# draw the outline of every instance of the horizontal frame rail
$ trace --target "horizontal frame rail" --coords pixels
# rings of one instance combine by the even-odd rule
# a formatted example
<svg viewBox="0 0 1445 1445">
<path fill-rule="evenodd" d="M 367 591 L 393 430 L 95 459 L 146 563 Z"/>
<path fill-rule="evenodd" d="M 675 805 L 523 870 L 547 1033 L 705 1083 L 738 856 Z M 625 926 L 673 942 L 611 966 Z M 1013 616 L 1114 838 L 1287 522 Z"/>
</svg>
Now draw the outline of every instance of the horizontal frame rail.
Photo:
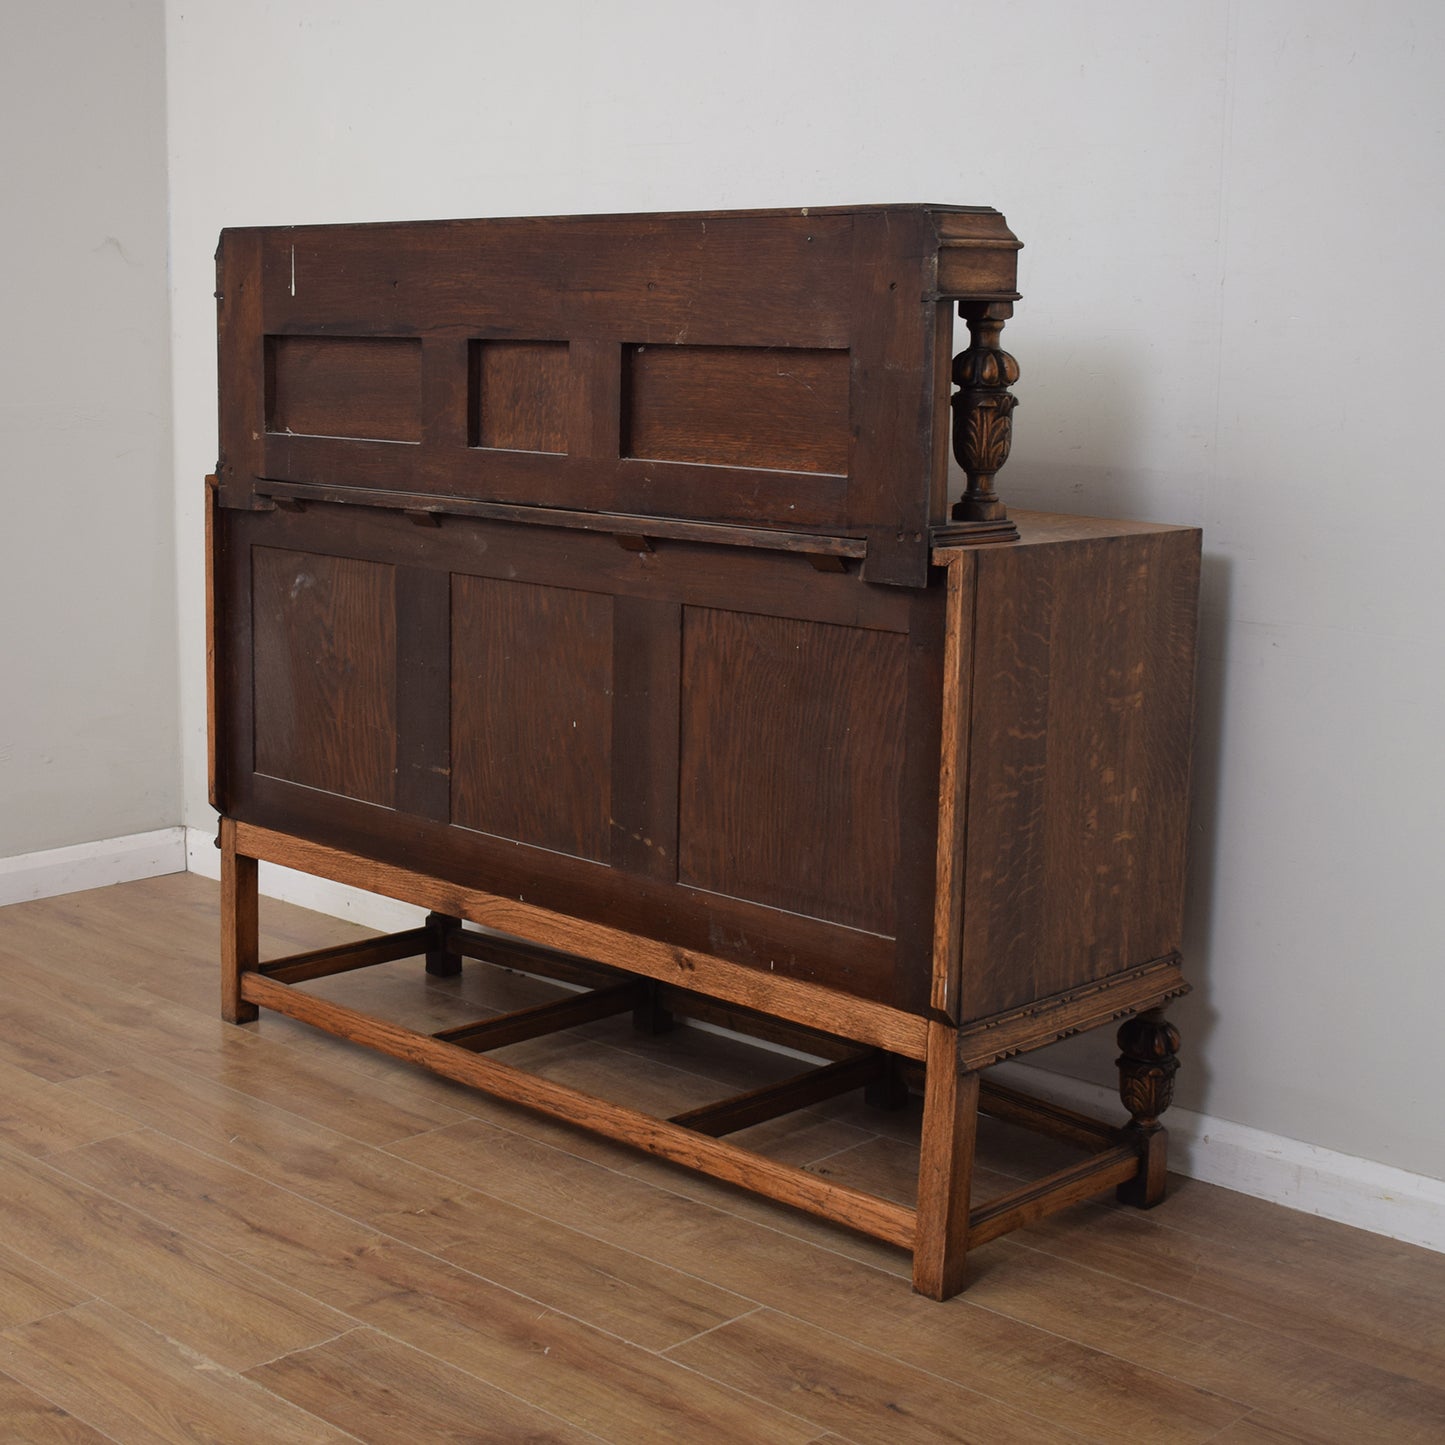
<svg viewBox="0 0 1445 1445">
<path fill-rule="evenodd" d="M 388 962 L 422 955 L 431 944 L 433 934 L 425 927 L 373 938 L 321 948 L 283 957 L 260 965 L 259 973 L 284 985 L 316 979 Z"/>
<path fill-rule="evenodd" d="M 1140 1173 L 1141 1161 L 1136 1149 L 1129 1145 L 1119 1145 L 1022 1187 L 970 1211 L 967 1244 L 970 1249 L 1098 1194 L 1110 1187 L 1134 1178 Z"/>
<path fill-rule="evenodd" d="M 808 533 L 626 513 L 590 512 L 537 505 L 496 502 L 451 495 L 260 479 L 253 486 L 254 493 L 279 501 L 295 503 L 318 502 L 376 507 L 436 518 L 455 516 L 605 533 L 626 537 L 697 542 L 856 559 L 866 557 L 867 539 L 821 533 Z"/>
<path fill-rule="evenodd" d="M 980 1084 L 980 1112 L 1093 1150 L 1108 1148 L 1121 1142 L 1124 1130 L 1066 1108 L 985 1079 Z"/>
<path fill-rule="evenodd" d="M 618 1014 L 638 1006 L 644 999 L 647 985 L 637 982 L 592 991 L 510 1012 L 499 1016 L 433 1033 L 430 1038 L 475 1052 L 481 1052 L 506 1046 Z"/>
<path fill-rule="evenodd" d="M 567 1123 L 632 1145 L 649 1153 L 839 1223 L 907 1250 L 915 1245 L 917 1211 L 772 1160 L 669 1121 L 661 1120 L 478 1055 L 459 1045 L 439 1040 L 290 987 L 251 970 L 240 977 L 241 996 L 248 1002 L 274 1010 L 329 1033 L 363 1045 Z"/>
<path fill-rule="evenodd" d="M 881 1076 L 886 1067 L 886 1055 L 876 1051 L 812 1069 L 784 1080 L 673 1116 L 670 1122 L 716 1138 L 784 1115 L 862 1086 Z"/>
</svg>

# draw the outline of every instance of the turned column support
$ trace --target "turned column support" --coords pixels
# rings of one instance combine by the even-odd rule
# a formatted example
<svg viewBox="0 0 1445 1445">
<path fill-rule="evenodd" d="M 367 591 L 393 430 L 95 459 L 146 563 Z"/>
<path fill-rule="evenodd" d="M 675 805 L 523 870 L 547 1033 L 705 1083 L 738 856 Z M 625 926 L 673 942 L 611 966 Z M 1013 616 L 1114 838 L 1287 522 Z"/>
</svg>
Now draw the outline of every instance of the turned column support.
<svg viewBox="0 0 1445 1445">
<path fill-rule="evenodd" d="M 1164 1018 L 1162 1010 L 1151 1009 L 1126 1020 L 1118 1030 L 1120 1097 L 1133 1119 L 1125 1131 L 1139 1149 L 1140 1174 L 1117 1187 L 1118 1200 L 1144 1209 L 1160 1203 L 1165 1196 L 1167 1132 L 1158 1120 L 1172 1102 L 1174 1077 L 1180 1065 L 1177 1055 L 1181 1040 L 1179 1030 Z"/>
<path fill-rule="evenodd" d="M 994 491 L 994 477 L 1007 461 L 1011 445 L 1013 411 L 1018 402 L 1008 389 L 1020 377 L 1018 362 L 998 344 L 1003 325 L 1014 311 L 1010 302 L 972 303 L 960 302 L 960 312 L 969 327 L 971 345 L 954 359 L 951 378 L 960 389 L 952 398 L 954 455 L 967 476 L 966 490 L 952 511 L 954 521 L 995 522 L 1007 520 L 1007 510 Z"/>
</svg>

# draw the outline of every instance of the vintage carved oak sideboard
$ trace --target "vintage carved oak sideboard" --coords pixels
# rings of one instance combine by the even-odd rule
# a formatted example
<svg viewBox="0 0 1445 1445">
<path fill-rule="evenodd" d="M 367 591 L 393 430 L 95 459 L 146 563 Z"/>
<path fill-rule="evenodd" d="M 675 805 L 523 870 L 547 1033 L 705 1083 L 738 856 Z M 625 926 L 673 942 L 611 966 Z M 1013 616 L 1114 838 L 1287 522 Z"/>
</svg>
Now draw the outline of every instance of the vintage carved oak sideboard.
<svg viewBox="0 0 1445 1445">
<path fill-rule="evenodd" d="M 1143 1206 L 1164 1193 L 1164 1129 L 1179 1037 L 1159 1009 L 1185 990 L 1179 959 L 1200 534 L 1192 529 L 1006 511 L 992 484 L 1008 453 L 1016 365 L 999 343 L 1015 294 L 1017 240 L 990 208 L 910 205 L 845 209 L 228 229 L 218 251 L 221 455 L 209 492 L 213 802 L 222 815 L 224 1016 L 243 1023 L 263 1006 L 912 1250 L 916 1289 L 942 1299 L 962 1288 L 966 1248 L 1110 1187 Z M 799 1045 L 825 1062 L 795 1079 L 663 1119 L 595 1098 L 488 1057 L 498 1046 L 629 1010 L 644 1028 L 688 1016 Z M 884 1107 L 912 1083 L 925 1100 L 916 1210 L 728 1143 L 726 1135 L 858 1086 Z M 436 975 L 477 959 L 587 985 L 556 1002 L 426 1035 L 306 991 L 307 980 L 415 955 Z M 425 907 L 424 928 L 263 963 L 257 947 L 256 860 L 270 860 Z M 995 1061 L 1119 1019 L 1125 1126 L 1114 1127 L 979 1079 Z M 1081 1162 L 999 1200 L 971 1204 L 972 1148 L 979 1109 L 1083 1145 Z M 960 500 L 949 498 L 949 440 L 968 478 Z M 954 306 L 969 324 L 971 345 L 952 356 Z"/>
</svg>

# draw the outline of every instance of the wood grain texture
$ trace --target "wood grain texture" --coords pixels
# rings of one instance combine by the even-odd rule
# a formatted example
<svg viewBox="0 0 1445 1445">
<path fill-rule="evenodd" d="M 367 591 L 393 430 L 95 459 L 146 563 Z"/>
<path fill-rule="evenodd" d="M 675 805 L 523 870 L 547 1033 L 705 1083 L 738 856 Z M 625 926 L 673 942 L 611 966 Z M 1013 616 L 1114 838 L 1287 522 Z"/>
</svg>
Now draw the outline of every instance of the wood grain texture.
<svg viewBox="0 0 1445 1445">
<path fill-rule="evenodd" d="M 492 501 L 834 533 L 858 525 L 870 534 L 872 580 L 920 586 L 925 576 L 929 524 L 942 522 L 947 511 L 945 455 L 935 444 L 940 406 L 946 411 L 950 295 L 1012 296 L 1017 243 L 996 211 L 901 205 L 828 210 L 462 221 L 379 226 L 290 227 L 224 232 L 219 253 L 224 382 L 230 388 L 222 475 L 229 506 L 244 506 L 256 480 L 427 490 Z M 955 216 L 966 215 L 968 235 L 945 234 Z M 457 396 L 471 397 L 459 434 Z M 268 389 L 261 376 L 266 347 L 272 351 Z"/>
<path fill-rule="evenodd" d="M 335 879 L 561 949 L 671 983 L 914 1058 L 924 1056 L 926 1026 L 921 1018 L 824 988 L 758 972 L 709 955 L 667 945 L 515 901 L 248 824 L 236 824 L 237 845 L 248 855 Z"/>
<path fill-rule="evenodd" d="M 588 859 L 606 861 L 609 855 L 613 600 L 599 593 L 458 575 L 452 583 L 451 715 L 452 749 L 452 821 L 457 825 Z"/>
<path fill-rule="evenodd" d="M 476 1057 L 461 1047 L 426 1038 L 390 1023 L 302 993 L 253 973 L 243 978 L 242 991 L 246 999 L 408 1062 L 420 1063 L 438 1073 L 583 1128 L 592 1129 L 662 1157 L 805 1210 L 847 1223 L 856 1229 L 895 1244 L 910 1244 L 915 1234 L 914 1212 L 773 1162 L 732 1145 L 563 1086 L 487 1058 Z"/>
<path fill-rule="evenodd" d="M 120 1309 L 94 1302 L 0 1335 L 0 1368 L 104 1434 L 54 1432 L 53 1439 L 83 1441 L 102 1438 L 193 1445 L 198 1439 L 235 1440 L 238 1423 L 249 1438 L 285 1445 L 337 1445 L 350 1438 L 156 1330 L 145 1327 Z M 48 1436 L 28 1433 L 16 1438 L 39 1445 Z"/>
<path fill-rule="evenodd" d="M 422 434 L 421 388 L 422 360 L 420 340 L 407 338 L 282 335 L 267 337 L 267 432 L 418 443 Z"/>
<path fill-rule="evenodd" d="M 680 782 L 679 877 L 698 887 L 890 936 L 896 928 L 894 884 L 898 867 L 906 652 L 901 639 L 885 634 L 714 609 L 688 609 L 684 618 Z"/>
<path fill-rule="evenodd" d="M 470 446 L 509 449 L 561 454 L 568 450 L 573 384 L 567 342 L 543 341 L 481 340 L 470 343 Z"/>
<path fill-rule="evenodd" d="M 849 355 L 845 350 L 678 346 L 627 346 L 623 353 L 623 455 L 639 458 L 845 475 L 850 468 Z"/>
<path fill-rule="evenodd" d="M 578 1155 L 576 1140 L 502 1106 L 486 1116 L 436 1113 L 440 1101 L 470 1096 L 380 1056 L 336 1047 L 274 1015 L 243 1032 L 215 1024 L 210 970 L 218 908 L 215 884 L 178 874 L 0 910 L 9 1008 L 23 991 L 36 1013 L 0 1032 L 0 1052 L 13 1061 L 30 1022 L 89 1050 L 89 1067 L 59 1088 L 84 1103 L 139 1111 L 151 1127 L 50 1156 L 46 1166 L 236 1262 L 253 1282 L 276 1279 L 429 1357 L 414 1386 L 395 1380 L 397 1412 L 444 1410 L 478 1398 L 453 1369 L 606 1440 L 735 1438 L 872 1439 L 900 1420 L 891 1437 L 1003 1439 L 1028 1424 L 1027 1439 L 1284 1442 L 1435 1441 L 1442 1412 L 1445 1257 L 1190 1180 L 1176 1180 L 1168 1205 L 1147 1215 L 1106 1204 L 1082 1206 L 975 1251 L 972 1291 L 941 1307 L 906 1292 L 904 1253 L 811 1228 L 806 1218 L 727 1192 L 680 1194 L 677 1171 L 648 1164 L 640 1174 Z M 280 1439 L 302 1419 L 314 1438 L 335 1438 L 337 1427 L 248 1383 L 205 1354 L 179 1352 L 112 1303 L 109 1322 L 6 1338 L 1 1324 L 0 1417 L 24 1441 L 175 1438 Z M 594 1051 L 622 1084 L 672 1049 L 734 1088 L 740 1047 L 711 1035 L 635 1039 L 622 1019 Z M 839 1151 L 842 1138 L 917 1150 L 918 1108 L 884 1116 L 846 1098 L 820 1108 L 839 1123 L 817 1133 L 814 1165 L 863 1186 Z M 267 953 L 316 949 L 359 936 L 355 926 L 262 900 Z M 977 1177 L 1027 1176 L 1055 1154 L 984 1120 Z M 403 963 L 318 984 L 359 998 L 395 972 L 394 994 L 451 992 Z M 33 1304 L 53 1320 L 81 1303 L 43 1274 Z M 379 1123 L 367 1141 L 318 1126 L 308 1114 L 362 1130 L 367 1098 Z M 0 1258 L 30 1276 L 37 1241 Z"/>
<path fill-rule="evenodd" d="M 964 1019 L 980 1018 L 1176 951 L 1180 941 L 1197 605 L 1199 534 L 1185 529 L 1078 541 L 1070 546 L 984 549 L 979 554 L 962 935 Z"/>
<path fill-rule="evenodd" d="M 394 569 L 382 563 L 264 547 L 253 550 L 252 634 L 254 638 L 255 769 L 309 787 L 388 807 L 394 806 L 396 782 L 396 695 L 397 643 Z"/>
<path fill-rule="evenodd" d="M 582 1445 L 597 1437 L 413 1348 L 368 1329 L 358 1329 L 307 1352 L 297 1352 L 248 1372 L 248 1379 L 363 1441 L 395 1438 L 400 1430 L 416 1441 L 476 1440 L 485 1436 L 492 1439 Z M 406 1400 L 404 1413 L 397 1405 Z"/>
</svg>

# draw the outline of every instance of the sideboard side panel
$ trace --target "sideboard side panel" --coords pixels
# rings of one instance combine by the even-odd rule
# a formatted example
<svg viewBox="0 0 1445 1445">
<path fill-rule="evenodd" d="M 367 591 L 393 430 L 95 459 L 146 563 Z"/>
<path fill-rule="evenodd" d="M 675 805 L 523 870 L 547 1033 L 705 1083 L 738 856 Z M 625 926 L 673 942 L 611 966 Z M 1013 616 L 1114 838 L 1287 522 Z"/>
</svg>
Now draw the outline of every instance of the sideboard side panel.
<svg viewBox="0 0 1445 1445">
<path fill-rule="evenodd" d="M 1200 538 L 1190 529 L 1164 529 L 986 550 L 979 553 L 962 940 L 962 1016 L 975 1019 L 1100 979 L 1178 949 L 1181 935 Z"/>
</svg>

